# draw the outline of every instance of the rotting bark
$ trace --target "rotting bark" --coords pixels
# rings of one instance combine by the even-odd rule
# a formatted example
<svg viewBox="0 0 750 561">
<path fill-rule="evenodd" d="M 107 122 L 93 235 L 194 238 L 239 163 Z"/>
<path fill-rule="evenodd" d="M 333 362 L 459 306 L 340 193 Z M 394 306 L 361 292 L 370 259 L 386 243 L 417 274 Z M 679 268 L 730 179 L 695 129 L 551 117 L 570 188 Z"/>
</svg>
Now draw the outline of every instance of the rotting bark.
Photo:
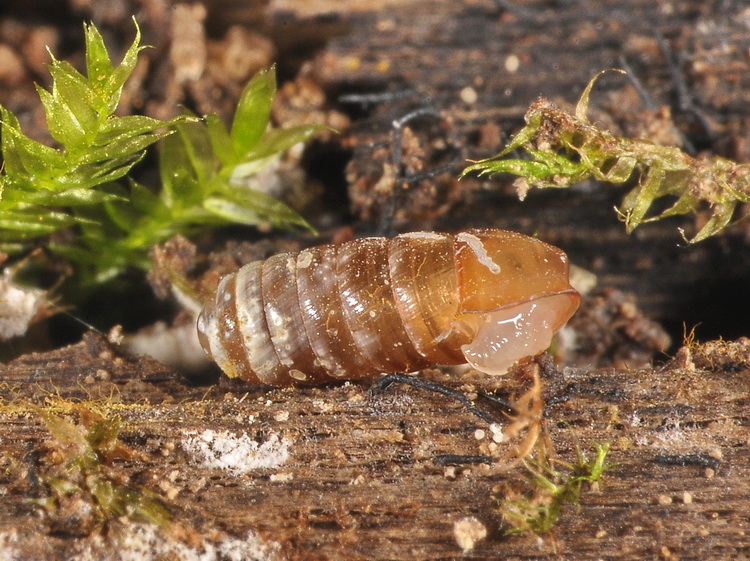
<svg viewBox="0 0 750 561">
<path fill-rule="evenodd" d="M 70 559 L 93 549 L 106 559 L 114 549 L 96 545 L 102 536 L 80 525 L 81 505 L 46 515 L 28 499 L 45 495 L 38 476 L 49 458 L 49 432 L 24 405 L 81 401 L 123 418 L 122 440 L 149 458 L 115 462 L 113 469 L 123 482 L 159 491 L 174 508 L 174 526 L 163 538 L 194 545 L 207 535 L 244 538 L 250 529 L 281 545 L 280 557 L 304 559 L 736 559 L 750 556 L 748 417 L 750 362 L 747 341 L 707 346 L 664 367 L 633 370 L 574 368 L 547 379 L 546 427 L 561 459 L 572 461 L 576 444 L 588 451 L 593 441 L 614 443 L 608 461 L 615 462 L 598 491 L 583 493 L 580 508 L 567 507 L 553 533 L 540 541 L 529 535 L 506 537 L 498 505 L 506 484 L 522 485 L 523 468 L 500 473 L 486 465 L 442 466 L 440 456 L 488 454 L 489 436 L 477 441 L 476 430 L 488 426 L 447 398 L 399 386 L 372 396 L 367 383 L 310 389 L 268 390 L 222 380 L 217 386 L 192 387 L 171 370 L 146 359 L 128 357 L 95 336 L 76 346 L 22 358 L 0 368 L 4 404 L 0 444 L 0 547 L 23 558 Z M 727 325 L 731 318 L 746 318 L 748 258 L 741 232 L 688 249 L 677 247 L 676 221 L 647 226 L 628 238 L 611 210 L 620 195 L 599 190 L 533 195 L 520 204 L 501 181 L 480 192 L 478 182 L 455 183 L 463 158 L 488 156 L 519 123 L 529 103 L 540 94 L 572 104 L 594 72 L 617 64 L 623 54 L 659 103 L 673 106 L 674 121 L 698 147 L 740 159 L 747 159 L 747 34 L 741 23 L 742 2 L 636 2 L 524 3 L 511 12 L 499 2 L 355 2 L 342 11 L 338 2 L 305 2 L 305 13 L 290 2 L 253 3 L 224 0 L 207 3 L 206 23 L 213 37 L 221 37 L 231 24 L 249 21 L 274 40 L 282 74 L 292 77 L 317 52 L 304 77 L 327 94 L 326 104 L 347 112 L 353 123 L 336 150 L 352 150 L 350 197 L 358 202 L 357 231 L 374 230 L 378 213 L 365 223 L 361 209 L 377 207 L 384 199 L 367 199 L 373 185 L 394 188 L 401 174 L 414 174 L 446 163 L 455 166 L 433 182 L 421 181 L 402 201 L 399 228 L 429 227 L 452 230 L 473 226 L 500 226 L 535 234 L 566 249 L 575 261 L 599 274 L 600 286 L 629 289 L 644 309 L 677 324 L 715 318 L 712 329 L 723 334 L 742 332 L 746 325 Z M 287 462 L 240 476 L 195 465 L 183 443 L 189 432 L 224 430 L 266 443 L 273 434 L 291 441 Z M 611 81 L 608 90 L 593 93 L 594 116 L 627 130 L 642 121 L 640 102 L 630 87 Z M 695 112 L 681 107 L 656 37 L 658 29 L 689 62 L 681 64 L 694 99 L 714 129 L 706 132 Z M 393 163 L 393 121 L 428 104 L 443 118 L 414 120 L 404 134 L 404 170 L 386 168 Z M 221 86 L 215 75 L 187 88 L 187 98 L 203 109 L 212 99 L 224 109 L 238 83 Z M 181 97 L 165 65 L 154 64 L 145 79 L 159 109 Z M 167 27 L 168 3 L 155 0 L 141 3 L 156 58 L 167 52 L 158 31 Z M 453 535 L 455 522 L 473 515 L 487 528 L 489 536 L 463 555 Z M 415 92 L 367 107 L 336 104 L 339 93 Z M 463 389 L 481 389 L 489 380 L 462 381 L 434 370 L 428 374 Z M 113 544 L 133 530 L 126 519 L 111 522 L 106 538 Z M 32 97 L 30 80 L 9 96 L 21 104 Z M 94 15 L 93 3 L 78 2 L 77 15 Z M 132 25 L 126 13 L 118 36 L 130 37 Z M 520 392 L 512 380 L 500 388 Z M 81 28 L 68 23 L 71 36 Z"/>
<path fill-rule="evenodd" d="M 39 418 L 23 406 L 26 399 L 37 403 L 97 399 L 97 406 L 123 419 L 122 442 L 146 454 L 147 459 L 114 463 L 113 470 L 126 482 L 145 486 L 168 496 L 176 525 L 204 533 L 211 527 L 238 537 L 253 529 L 265 539 L 280 543 L 287 558 L 313 559 L 494 559 L 602 559 L 617 558 L 730 559 L 750 555 L 746 501 L 750 471 L 747 404 L 750 348 L 747 341 L 683 351 L 680 360 L 664 368 L 633 371 L 564 368 L 546 381 L 548 401 L 562 401 L 547 407 L 545 424 L 559 458 L 574 461 L 576 445 L 588 453 L 592 442 L 612 442 L 611 467 L 597 491 L 584 491 L 580 507 L 567 506 L 552 534 L 537 542 L 528 535 L 505 537 L 498 502 L 505 497 L 505 485 L 522 486 L 523 467 L 505 471 L 487 464 L 442 465 L 441 455 L 505 455 L 514 445 L 501 443 L 498 450 L 475 432 L 488 426 L 448 398 L 401 386 L 372 395 L 367 383 L 313 389 L 265 390 L 225 381 L 215 388 L 191 388 L 153 363 L 129 360 L 95 337 L 47 356 L 29 356 L 1 368 L 6 406 L 1 416 L 4 495 L 0 499 L 0 527 L 6 532 L 16 529 L 18 550 L 44 552 L 45 559 L 65 559 L 65 552 L 91 546 L 93 536 L 49 535 L 50 516 L 34 517 L 19 527 L 19 517 L 39 508 L 29 504 L 29 496 L 43 493 L 30 482 L 46 458 L 33 458 L 50 438 Z M 198 466 L 185 446 L 186 437 L 208 429 L 267 441 L 274 435 L 289 441 L 289 458 L 278 467 L 239 474 Z M 473 515 L 488 529 L 488 536 L 462 557 L 452 531 L 455 522 Z M 110 532 L 113 540 L 124 531 L 121 520 Z M 465 390 L 477 385 L 470 383 L 457 386 Z M 67 520 L 69 535 L 76 520 Z M 511 379 L 506 388 L 520 389 Z"/>
</svg>

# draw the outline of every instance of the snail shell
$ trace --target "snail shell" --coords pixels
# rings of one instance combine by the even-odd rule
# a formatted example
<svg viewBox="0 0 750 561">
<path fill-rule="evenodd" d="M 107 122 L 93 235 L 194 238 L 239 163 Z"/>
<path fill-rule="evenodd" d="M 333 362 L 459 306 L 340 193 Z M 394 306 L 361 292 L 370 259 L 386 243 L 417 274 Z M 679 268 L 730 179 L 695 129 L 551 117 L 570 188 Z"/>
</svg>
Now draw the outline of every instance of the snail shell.
<svg viewBox="0 0 750 561">
<path fill-rule="evenodd" d="M 386 372 L 411 372 L 430 366 L 469 363 L 475 368 L 490 375 L 501 375 L 518 359 L 540 353 L 549 346 L 553 334 L 563 326 L 579 306 L 580 296 L 569 284 L 569 261 L 563 251 L 533 238 L 504 230 L 482 229 L 455 234 L 423 232 L 403 234 L 393 238 L 365 238 L 338 245 L 323 245 L 254 262 L 221 279 L 215 298 L 206 305 L 198 320 L 198 334 L 203 347 L 228 376 L 276 386 L 323 383 L 332 379 L 360 379 Z"/>
</svg>

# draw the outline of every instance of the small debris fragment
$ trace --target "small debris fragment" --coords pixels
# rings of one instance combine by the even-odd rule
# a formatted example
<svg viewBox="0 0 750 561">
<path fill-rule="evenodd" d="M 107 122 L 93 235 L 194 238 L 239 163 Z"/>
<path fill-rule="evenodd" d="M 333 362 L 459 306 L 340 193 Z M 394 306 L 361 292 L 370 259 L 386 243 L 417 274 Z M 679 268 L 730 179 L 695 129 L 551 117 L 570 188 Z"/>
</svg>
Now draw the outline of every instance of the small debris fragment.
<svg viewBox="0 0 750 561">
<path fill-rule="evenodd" d="M 163 457 L 169 457 L 174 450 L 176 445 L 172 442 L 168 442 L 161 446 L 159 450 L 159 454 Z"/>
<path fill-rule="evenodd" d="M 494 423 L 489 426 L 490 431 L 492 434 L 492 438 L 495 443 L 501 443 L 506 440 L 503 429 L 499 424 Z"/>
<path fill-rule="evenodd" d="M 283 472 L 281 473 L 272 474 L 268 479 L 272 482 L 285 482 L 293 480 L 293 473 L 287 472 Z"/>
<path fill-rule="evenodd" d="M 45 316 L 44 312 L 47 307 L 43 291 L 39 290 L 19 288 L 12 283 L 12 272 L 7 268 L 0 276 L 0 341 L 5 341 L 25 333 L 31 324 L 37 319 Z"/>
<path fill-rule="evenodd" d="M 274 420 L 278 422 L 284 422 L 288 421 L 289 417 L 290 414 L 288 410 L 278 411 L 274 416 Z"/>
<path fill-rule="evenodd" d="M 107 335 L 107 339 L 110 344 L 116 345 L 120 345 L 124 338 L 123 330 L 122 326 L 118 324 L 112 327 L 109 331 Z"/>
<path fill-rule="evenodd" d="M 671 497 L 667 495 L 661 494 L 663 495 L 659 495 L 657 501 L 659 505 L 666 506 L 672 504 L 673 501 Z"/>
<path fill-rule="evenodd" d="M 719 461 L 719 462 L 723 460 L 723 453 L 721 449 L 717 447 L 715 447 L 709 450 L 707 455 L 712 458 Z"/>
<path fill-rule="evenodd" d="M 360 485 L 365 483 L 366 482 L 366 478 L 364 474 L 360 474 L 355 477 L 355 478 L 351 480 L 349 484 L 352 485 Z"/>
<path fill-rule="evenodd" d="M 176 82 L 180 84 L 200 78 L 205 68 L 207 52 L 204 23 L 206 16 L 206 8 L 201 4 L 196 3 L 191 5 L 185 4 L 176 4 L 173 8 L 171 30 L 172 42 L 170 52 L 170 59 L 173 64 Z"/>
<path fill-rule="evenodd" d="M 466 553 L 472 550 L 475 546 L 477 542 L 483 539 L 487 536 L 487 529 L 484 524 L 474 517 L 466 517 L 454 523 L 453 530 L 456 541 L 460 548 Z"/>
<path fill-rule="evenodd" d="M 460 91 L 460 97 L 462 101 L 468 105 L 472 105 L 475 104 L 478 98 L 478 95 L 475 89 L 469 86 L 467 86 Z"/>
<path fill-rule="evenodd" d="M 504 67 L 507 72 L 512 73 L 517 72 L 520 67 L 520 60 L 518 56 L 514 55 L 509 55 L 504 62 Z"/>
<path fill-rule="evenodd" d="M 668 560 L 677 559 L 677 558 L 671 551 L 667 546 L 663 546 L 660 551 L 661 555 L 663 558 Z"/>
</svg>

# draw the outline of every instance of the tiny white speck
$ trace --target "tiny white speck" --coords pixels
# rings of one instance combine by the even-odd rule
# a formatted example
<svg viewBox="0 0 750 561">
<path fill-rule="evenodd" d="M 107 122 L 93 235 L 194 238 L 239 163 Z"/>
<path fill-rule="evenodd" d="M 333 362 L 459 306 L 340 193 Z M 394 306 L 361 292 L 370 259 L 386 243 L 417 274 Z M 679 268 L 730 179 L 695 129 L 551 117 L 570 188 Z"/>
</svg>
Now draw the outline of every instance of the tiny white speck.
<svg viewBox="0 0 750 561">
<path fill-rule="evenodd" d="M 472 105 L 478 100 L 478 95 L 475 89 L 469 86 L 462 88 L 459 95 L 462 101 L 467 104 Z"/>
<path fill-rule="evenodd" d="M 504 62 L 504 67 L 506 71 L 510 73 L 514 73 L 518 71 L 520 67 L 520 62 L 521 64 L 520 58 L 516 55 L 512 54 L 507 56 Z"/>
</svg>

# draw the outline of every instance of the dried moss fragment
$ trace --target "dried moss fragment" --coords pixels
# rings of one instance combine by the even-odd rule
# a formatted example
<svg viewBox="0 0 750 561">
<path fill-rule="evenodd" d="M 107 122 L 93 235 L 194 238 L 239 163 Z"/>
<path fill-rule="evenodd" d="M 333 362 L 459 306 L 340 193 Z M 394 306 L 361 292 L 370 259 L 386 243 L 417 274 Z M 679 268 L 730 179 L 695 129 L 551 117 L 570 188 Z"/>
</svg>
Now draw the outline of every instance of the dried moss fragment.
<svg viewBox="0 0 750 561">
<path fill-rule="evenodd" d="M 32 407 L 44 421 L 52 439 L 44 456 L 39 478 L 48 494 L 36 502 L 45 508 L 54 529 L 68 533 L 88 533 L 95 530 L 103 531 L 114 519 L 125 517 L 133 521 L 146 522 L 166 527 L 171 519 L 171 514 L 164 500 L 154 492 L 140 486 L 131 484 L 115 462 L 119 460 L 130 461 L 145 460 L 144 455 L 123 443 L 119 438 L 121 423 L 119 416 L 106 416 L 90 407 L 75 403 L 71 408 L 76 417 L 75 421 L 52 412 L 51 408 Z"/>
<path fill-rule="evenodd" d="M 578 504 L 584 485 L 595 486 L 600 482 L 604 473 L 612 465 L 605 463 L 611 443 L 600 444 L 594 443 L 595 456 L 591 459 L 578 448 L 576 461 L 572 464 L 550 459 L 543 446 L 538 460 L 523 460 L 529 473 L 527 491 L 523 492 L 511 489 L 507 489 L 506 498 L 501 504 L 501 514 L 511 527 L 506 533 L 513 534 L 530 532 L 537 535 L 548 534 L 558 521 L 565 504 Z"/>
<path fill-rule="evenodd" d="M 737 163 L 720 157 L 694 158 L 676 147 L 656 145 L 648 140 L 618 137 L 588 121 L 586 116 L 591 90 L 601 71 L 588 84 L 578 102 L 574 116 L 566 113 L 544 98 L 540 98 L 529 107 L 525 117 L 526 124 L 503 150 L 495 156 L 468 166 L 463 173 L 477 172 L 481 175 L 509 173 L 519 176 L 515 183 L 520 199 L 524 198 L 529 188 L 565 188 L 590 178 L 619 185 L 629 180 L 635 174 L 639 175 L 637 185 L 625 196 L 618 210 L 629 232 L 641 224 L 672 216 L 693 213 L 707 207 L 709 216 L 689 242 L 698 242 L 718 233 L 729 224 L 739 203 L 750 201 L 750 165 Z M 669 208 L 655 215 L 648 213 L 654 201 L 670 195 L 675 200 Z M 518 149 L 525 151 L 531 159 L 506 158 L 509 154 Z"/>
</svg>

